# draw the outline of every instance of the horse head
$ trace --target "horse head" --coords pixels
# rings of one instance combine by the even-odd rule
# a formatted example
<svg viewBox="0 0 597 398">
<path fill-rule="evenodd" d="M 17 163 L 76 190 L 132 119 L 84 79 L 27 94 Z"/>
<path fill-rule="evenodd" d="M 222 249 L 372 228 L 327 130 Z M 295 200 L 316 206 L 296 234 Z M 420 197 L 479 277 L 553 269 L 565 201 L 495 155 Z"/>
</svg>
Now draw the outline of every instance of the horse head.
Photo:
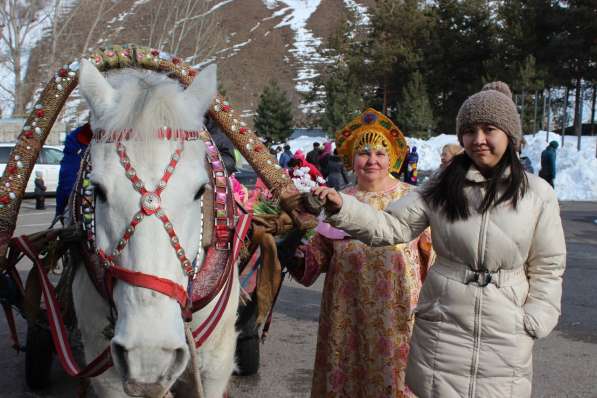
<svg viewBox="0 0 597 398">
<path fill-rule="evenodd" d="M 156 72 L 124 69 L 104 77 L 90 62 L 84 59 L 81 64 L 79 88 L 90 107 L 90 121 L 95 137 L 90 147 L 90 159 L 93 166 L 90 178 L 95 190 L 95 244 L 103 261 L 126 270 L 132 275 L 144 274 L 169 283 L 185 293 L 192 265 L 203 263 L 203 254 L 201 243 L 201 196 L 209 178 L 205 165 L 205 145 L 202 140 L 188 140 L 184 134 L 204 130 L 203 117 L 216 93 L 216 67 L 211 66 L 202 71 L 186 90 L 175 80 Z M 113 362 L 122 377 L 125 391 L 132 396 L 162 397 L 184 370 L 189 360 L 181 307 L 183 302 L 148 286 L 141 287 L 116 276 L 112 294 L 113 302 L 117 314 L 111 346 Z"/>
</svg>

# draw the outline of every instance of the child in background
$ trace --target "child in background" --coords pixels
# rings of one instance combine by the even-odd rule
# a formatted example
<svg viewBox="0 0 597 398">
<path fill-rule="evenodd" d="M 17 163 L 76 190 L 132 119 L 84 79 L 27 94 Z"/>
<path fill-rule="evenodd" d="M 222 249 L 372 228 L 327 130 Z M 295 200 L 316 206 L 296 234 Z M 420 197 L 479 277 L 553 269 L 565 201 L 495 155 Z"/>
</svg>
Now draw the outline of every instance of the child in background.
<svg viewBox="0 0 597 398">
<path fill-rule="evenodd" d="M 35 196 L 36 200 L 36 210 L 45 210 L 45 193 L 46 189 L 45 183 L 43 179 L 43 171 L 36 171 L 35 174 L 36 177 L 34 181 L 35 186 L 34 191 Z"/>
</svg>

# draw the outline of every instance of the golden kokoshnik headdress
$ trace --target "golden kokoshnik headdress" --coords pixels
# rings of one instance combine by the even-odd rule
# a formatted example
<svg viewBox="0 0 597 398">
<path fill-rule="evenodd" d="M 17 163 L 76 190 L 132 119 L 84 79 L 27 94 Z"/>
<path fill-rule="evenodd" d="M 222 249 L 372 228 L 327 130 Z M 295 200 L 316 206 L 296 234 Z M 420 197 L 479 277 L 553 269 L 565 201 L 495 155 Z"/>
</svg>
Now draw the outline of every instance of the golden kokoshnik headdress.
<svg viewBox="0 0 597 398">
<path fill-rule="evenodd" d="M 336 146 L 338 153 L 342 158 L 345 166 L 348 170 L 352 170 L 353 166 L 354 154 L 366 147 L 374 150 L 380 147 L 387 151 L 390 161 L 389 172 L 398 172 L 402 165 L 408 152 L 407 145 L 404 135 L 396 125 L 387 117 L 381 113 L 371 108 L 369 108 L 350 122 L 342 129 L 336 133 Z"/>
</svg>

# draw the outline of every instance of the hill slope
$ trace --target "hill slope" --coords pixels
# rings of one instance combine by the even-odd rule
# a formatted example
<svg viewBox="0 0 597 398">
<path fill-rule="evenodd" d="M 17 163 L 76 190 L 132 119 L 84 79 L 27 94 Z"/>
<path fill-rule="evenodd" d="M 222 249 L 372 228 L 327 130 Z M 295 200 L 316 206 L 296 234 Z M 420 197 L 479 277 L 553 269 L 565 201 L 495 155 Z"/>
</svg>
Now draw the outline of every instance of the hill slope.
<svg viewBox="0 0 597 398">
<path fill-rule="evenodd" d="M 201 33 L 214 48 L 207 57 L 207 62 L 217 62 L 219 70 L 220 88 L 250 124 L 262 90 L 270 79 L 274 79 L 288 94 L 296 110 L 295 116 L 299 125 L 305 117 L 300 110 L 301 93 L 309 90 L 313 78 L 317 75 L 317 65 L 324 61 L 320 54 L 320 46 L 336 28 L 346 7 L 357 7 L 363 13 L 375 0 L 207 0 L 203 2 L 192 0 L 181 0 L 172 3 L 159 0 L 123 0 L 114 4 L 106 0 L 82 0 L 73 3 L 73 9 L 61 18 L 69 23 L 68 34 L 58 41 L 57 64 L 69 62 L 81 55 L 86 44 L 91 48 L 109 44 L 133 43 L 156 46 L 157 31 L 170 32 L 197 18 L 187 18 L 198 13 L 213 16 L 218 25 L 211 25 L 207 31 L 190 34 L 178 43 L 177 55 L 198 67 L 206 63 L 192 58 L 195 39 Z M 48 73 L 56 69 L 49 66 L 49 52 L 51 48 L 51 39 L 47 36 L 36 45 L 31 54 L 27 77 L 30 86 L 30 99 L 48 78 Z M 72 123 L 77 123 L 75 115 L 81 114 L 75 92 L 67 118 Z M 201 2 L 203 8 L 191 15 L 184 13 L 184 6 Z M 179 16 L 173 14 L 174 3 L 178 4 Z"/>
</svg>

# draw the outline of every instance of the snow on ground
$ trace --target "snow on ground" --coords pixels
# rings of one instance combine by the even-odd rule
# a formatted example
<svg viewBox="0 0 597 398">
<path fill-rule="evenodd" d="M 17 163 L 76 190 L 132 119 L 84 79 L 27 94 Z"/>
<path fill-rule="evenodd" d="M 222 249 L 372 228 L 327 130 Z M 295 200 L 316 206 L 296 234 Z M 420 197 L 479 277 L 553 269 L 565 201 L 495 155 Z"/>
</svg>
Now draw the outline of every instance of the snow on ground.
<svg viewBox="0 0 597 398">
<path fill-rule="evenodd" d="M 536 174 L 540 167 L 540 159 L 541 151 L 546 147 L 548 142 L 554 140 L 561 144 L 557 151 L 555 189 L 559 200 L 597 200 L 597 162 L 596 153 L 597 137 L 582 136 L 581 151 L 577 151 L 577 136 L 566 136 L 563 148 L 561 142 L 561 136 L 551 132 L 546 143 L 546 132 L 540 132 L 534 135 L 525 135 L 528 144 L 523 153 L 531 159 Z"/>
<path fill-rule="evenodd" d="M 563 148 L 561 144 L 561 138 L 560 134 L 550 133 L 546 142 L 546 132 L 542 131 L 534 135 L 525 135 L 527 145 L 523 151 L 523 156 L 528 156 L 532 163 L 536 175 L 539 171 L 541 153 L 550 141 L 555 140 L 560 143 L 557 153 L 555 188 L 559 200 L 584 201 L 597 201 L 597 162 L 596 153 L 597 137 L 582 136 L 581 151 L 577 151 L 577 138 L 573 136 L 566 136 Z M 441 150 L 444 145 L 450 143 L 458 143 L 455 135 L 442 134 L 427 140 L 418 139 L 406 137 L 410 147 L 416 146 L 419 153 L 419 170 L 434 170 L 439 167 Z M 325 143 L 330 138 L 322 137 L 316 137 L 302 136 L 288 142 L 293 153 L 299 148 L 306 153 L 313 148 L 312 144 L 316 142 Z"/>
</svg>

